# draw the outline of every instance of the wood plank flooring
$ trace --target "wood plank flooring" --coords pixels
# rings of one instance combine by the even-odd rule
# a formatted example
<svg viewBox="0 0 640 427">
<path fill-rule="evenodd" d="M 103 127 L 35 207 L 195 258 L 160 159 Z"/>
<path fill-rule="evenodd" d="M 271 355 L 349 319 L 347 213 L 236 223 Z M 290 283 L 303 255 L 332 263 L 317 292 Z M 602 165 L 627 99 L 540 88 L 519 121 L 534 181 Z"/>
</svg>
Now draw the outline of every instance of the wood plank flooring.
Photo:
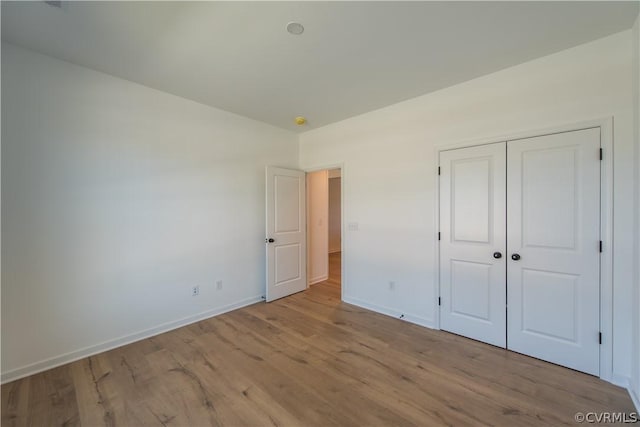
<svg viewBox="0 0 640 427">
<path fill-rule="evenodd" d="M 10 383 L 2 386 L 2 426 L 146 426 L 272 426 L 507 425 L 574 425 L 575 412 L 635 412 L 627 392 L 591 376 L 440 331 L 434 331 L 340 302 L 339 254 L 332 254 L 330 279 L 296 295 L 267 304 L 260 303 Z"/>
</svg>

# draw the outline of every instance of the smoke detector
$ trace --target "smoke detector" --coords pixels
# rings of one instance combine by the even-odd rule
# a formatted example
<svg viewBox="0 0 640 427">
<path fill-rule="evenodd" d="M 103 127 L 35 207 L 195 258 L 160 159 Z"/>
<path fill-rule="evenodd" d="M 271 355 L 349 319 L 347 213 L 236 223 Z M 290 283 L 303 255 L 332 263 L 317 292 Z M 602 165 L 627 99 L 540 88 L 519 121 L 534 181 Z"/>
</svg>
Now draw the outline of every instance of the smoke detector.
<svg viewBox="0 0 640 427">
<path fill-rule="evenodd" d="M 301 35 L 304 31 L 304 27 L 301 23 L 291 21 L 293 22 L 289 22 L 286 26 L 287 31 L 291 34 L 294 35 Z"/>
</svg>

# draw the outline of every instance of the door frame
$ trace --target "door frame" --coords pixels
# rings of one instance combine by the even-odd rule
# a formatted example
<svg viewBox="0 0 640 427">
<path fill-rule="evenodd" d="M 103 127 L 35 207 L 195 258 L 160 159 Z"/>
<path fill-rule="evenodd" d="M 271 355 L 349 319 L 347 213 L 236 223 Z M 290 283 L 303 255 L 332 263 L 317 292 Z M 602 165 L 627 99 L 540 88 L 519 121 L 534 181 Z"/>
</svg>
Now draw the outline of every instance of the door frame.
<svg viewBox="0 0 640 427">
<path fill-rule="evenodd" d="M 440 152 L 455 149 L 567 132 L 591 128 L 600 128 L 601 146 L 603 153 L 600 171 L 600 234 L 603 245 L 603 251 L 600 255 L 600 329 L 602 333 L 602 343 L 600 347 L 599 378 L 626 388 L 627 379 L 613 373 L 613 155 L 614 151 L 613 126 L 613 117 L 604 117 L 595 119 L 521 131 L 514 131 L 490 137 L 462 140 L 457 142 L 434 144 L 434 171 L 436 175 L 434 198 L 434 229 L 437 234 L 440 228 L 440 179 L 438 172 Z M 436 236 L 434 243 L 434 297 L 435 328 L 440 329 L 440 312 L 438 304 L 438 299 L 440 295 L 440 265 L 439 242 Z"/>
<path fill-rule="evenodd" d="M 313 172 L 303 171 L 305 174 L 306 196 L 305 194 L 306 216 L 307 220 L 306 225 L 306 231 L 305 229 L 307 243 L 305 256 L 307 261 L 307 289 L 316 284 L 328 280 L 329 276 L 329 260 L 327 255 L 326 275 L 314 278 L 311 278 L 311 267 L 312 263 L 310 255 L 310 246 L 311 241 L 310 236 L 310 231 L 312 222 L 310 218 L 312 211 L 310 207 L 310 196 L 312 193 L 308 185 L 309 183 L 309 173 L 326 172 L 326 192 L 327 202 L 326 206 L 327 230 L 327 250 L 328 248 L 328 230 L 329 226 L 328 222 L 329 214 L 329 185 L 328 170 L 320 170 Z M 313 194 L 317 194 L 314 191 Z"/>
<path fill-rule="evenodd" d="M 345 215 L 346 209 L 344 201 L 345 197 L 344 188 L 345 190 L 345 162 L 340 162 L 338 163 L 334 163 L 323 165 L 309 167 L 300 169 L 305 172 L 305 174 L 324 170 L 337 169 L 341 170 L 341 227 L 340 225 L 341 233 L 341 301 L 343 301 L 346 294 L 346 290 L 347 284 L 345 280 L 346 274 L 345 252 L 346 248 L 345 227 Z M 306 249 L 308 258 L 308 246 Z M 306 196 L 308 200 L 308 191 Z"/>
</svg>

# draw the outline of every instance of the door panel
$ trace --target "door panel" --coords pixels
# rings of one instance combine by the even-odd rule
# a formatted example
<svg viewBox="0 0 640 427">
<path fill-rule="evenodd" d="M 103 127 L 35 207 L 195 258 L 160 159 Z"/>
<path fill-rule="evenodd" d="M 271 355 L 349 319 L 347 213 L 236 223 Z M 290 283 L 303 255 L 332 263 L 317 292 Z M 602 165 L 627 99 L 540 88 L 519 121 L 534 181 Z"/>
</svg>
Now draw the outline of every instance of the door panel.
<svg viewBox="0 0 640 427">
<path fill-rule="evenodd" d="M 494 252 L 505 253 L 505 165 L 506 155 L 505 142 L 480 146 L 440 152 L 441 173 L 440 182 L 440 275 L 441 305 L 440 316 L 442 329 L 502 347 L 506 346 L 505 279 L 505 257 L 494 258 Z"/>
<path fill-rule="evenodd" d="M 492 209 L 491 202 L 491 190 L 492 158 L 483 157 L 476 159 L 464 159 L 454 160 L 451 165 L 451 186 L 453 198 L 451 206 L 453 219 L 452 226 L 453 240 L 457 242 L 466 242 L 489 243 L 491 230 L 490 218 Z M 469 215 L 472 211 L 474 215 Z"/>
<path fill-rule="evenodd" d="M 576 245 L 576 229 L 578 213 L 576 203 L 576 193 L 578 180 L 577 147 L 556 147 L 543 150 L 533 150 L 522 153 L 520 158 L 522 186 L 522 244 L 526 247 L 565 249 L 574 250 Z"/>
<path fill-rule="evenodd" d="M 301 277 L 300 272 L 300 261 L 299 256 L 300 252 L 300 245 L 296 243 L 297 244 L 285 245 L 280 245 L 274 246 L 275 250 L 275 257 L 278 262 L 275 263 L 275 286 L 278 286 L 289 281 L 298 279 Z"/>
<path fill-rule="evenodd" d="M 563 274 L 545 271 L 540 271 L 522 268 L 522 311 L 521 315 L 522 329 L 525 333 L 572 343 L 577 343 L 578 317 L 578 313 L 576 301 L 578 296 L 578 276 L 570 274 Z M 547 316 L 548 312 L 554 313 L 556 316 Z M 550 295 L 554 296 L 551 300 Z"/>
<path fill-rule="evenodd" d="M 491 292 L 491 264 L 487 264 L 456 260 L 451 260 L 451 313 L 454 315 L 470 317 L 473 320 L 478 320 L 486 322 L 490 322 Z"/>
<path fill-rule="evenodd" d="M 306 289 L 306 242 L 305 223 L 306 219 L 305 206 L 305 172 L 272 167 L 266 167 L 266 204 L 267 272 L 266 300 L 271 301 Z M 268 241 L 273 238 L 273 242 Z"/>
<path fill-rule="evenodd" d="M 303 185 L 297 176 L 276 175 L 274 175 L 275 211 L 275 233 L 296 232 L 301 232 L 299 212 L 301 187 Z"/>
<path fill-rule="evenodd" d="M 596 128 L 512 141 L 507 142 L 507 246 L 509 254 L 507 271 L 508 319 L 508 348 L 545 360 L 596 375 L 599 371 L 599 315 L 600 163 L 598 154 L 600 146 L 600 129 Z M 513 253 L 520 255 L 519 261 L 510 259 Z"/>
</svg>

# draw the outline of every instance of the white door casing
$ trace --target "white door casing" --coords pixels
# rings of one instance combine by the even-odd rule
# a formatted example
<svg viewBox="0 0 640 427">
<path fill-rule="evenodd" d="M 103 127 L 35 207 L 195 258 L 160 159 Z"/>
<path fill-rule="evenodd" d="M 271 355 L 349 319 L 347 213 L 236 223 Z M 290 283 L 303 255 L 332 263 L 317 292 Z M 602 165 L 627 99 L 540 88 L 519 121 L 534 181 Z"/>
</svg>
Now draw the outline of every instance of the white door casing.
<svg viewBox="0 0 640 427">
<path fill-rule="evenodd" d="M 507 242 L 508 348 L 512 350 L 595 375 L 599 375 L 600 252 L 600 128 L 580 130 L 511 141 L 507 143 Z M 514 253 L 520 256 L 519 260 L 512 260 Z"/>
<path fill-rule="evenodd" d="M 505 226 L 505 203 L 506 155 L 505 142 L 440 152 L 440 293 L 441 297 L 440 320 L 442 329 L 502 347 L 506 345 L 505 251 L 506 247 Z"/>
<path fill-rule="evenodd" d="M 266 302 L 272 301 L 306 289 L 306 218 L 305 173 L 301 171 L 266 166 L 266 262 Z"/>
</svg>

